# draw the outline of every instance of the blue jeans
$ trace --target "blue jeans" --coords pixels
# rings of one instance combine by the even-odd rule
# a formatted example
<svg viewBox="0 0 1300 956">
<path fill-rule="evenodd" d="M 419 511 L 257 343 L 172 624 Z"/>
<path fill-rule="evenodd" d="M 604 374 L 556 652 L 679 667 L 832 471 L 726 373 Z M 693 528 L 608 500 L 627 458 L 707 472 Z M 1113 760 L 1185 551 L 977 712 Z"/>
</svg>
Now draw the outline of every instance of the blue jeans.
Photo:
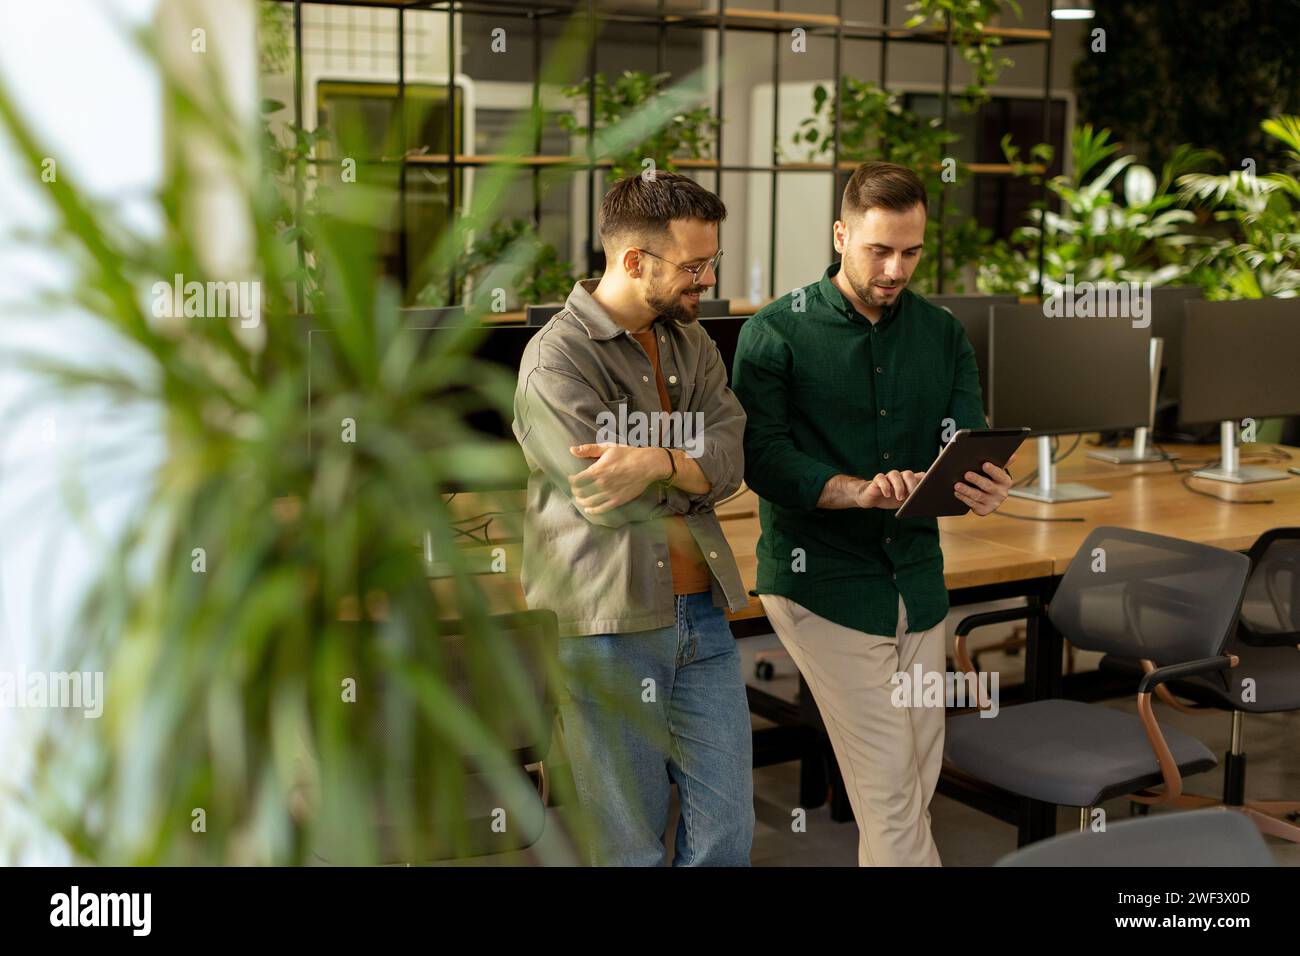
<svg viewBox="0 0 1300 956">
<path fill-rule="evenodd" d="M 676 833 L 674 865 L 748 865 L 754 825 L 751 727 L 739 653 L 722 610 L 714 607 L 710 593 L 676 596 L 676 626 L 651 631 L 565 638 L 560 641 L 560 657 L 567 679 L 560 709 L 579 800 L 589 826 L 590 862 L 599 865 L 654 866 L 662 864 L 672 782 L 677 784 L 681 814 Z"/>
</svg>

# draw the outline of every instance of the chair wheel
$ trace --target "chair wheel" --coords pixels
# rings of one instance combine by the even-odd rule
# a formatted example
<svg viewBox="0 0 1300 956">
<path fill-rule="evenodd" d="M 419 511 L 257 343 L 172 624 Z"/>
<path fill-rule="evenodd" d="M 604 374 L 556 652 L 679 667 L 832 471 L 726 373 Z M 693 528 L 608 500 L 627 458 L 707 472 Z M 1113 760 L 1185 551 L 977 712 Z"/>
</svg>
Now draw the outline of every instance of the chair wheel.
<svg viewBox="0 0 1300 956">
<path fill-rule="evenodd" d="M 761 660 L 756 662 L 755 669 L 756 676 L 762 680 L 771 680 L 775 674 L 775 670 L 774 665 L 769 661 Z"/>
</svg>

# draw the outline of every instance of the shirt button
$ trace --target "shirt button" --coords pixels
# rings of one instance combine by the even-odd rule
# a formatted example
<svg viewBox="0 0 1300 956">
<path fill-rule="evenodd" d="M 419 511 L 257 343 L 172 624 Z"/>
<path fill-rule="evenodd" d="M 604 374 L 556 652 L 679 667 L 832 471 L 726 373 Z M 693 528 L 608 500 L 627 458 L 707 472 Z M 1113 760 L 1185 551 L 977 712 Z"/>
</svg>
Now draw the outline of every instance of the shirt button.
<svg viewBox="0 0 1300 956">
<path fill-rule="evenodd" d="M 660 337 L 660 341 L 662 342 L 666 342 L 666 336 L 662 335 Z"/>
<path fill-rule="evenodd" d="M 677 377 L 674 375 L 670 375 L 668 380 L 670 384 L 677 384 Z"/>
<path fill-rule="evenodd" d="M 890 453 L 886 452 L 884 453 L 883 454 L 883 459 L 888 460 L 889 460 L 891 456 Z"/>
<path fill-rule="evenodd" d="M 878 374 L 883 372 L 883 368 L 878 366 L 875 370 Z"/>
<path fill-rule="evenodd" d="M 716 559 L 718 556 L 716 551 L 710 551 L 709 554 L 709 558 L 714 559 Z"/>
<path fill-rule="evenodd" d="M 662 569 L 664 567 L 664 563 L 662 560 L 658 561 L 657 562 L 657 566 Z"/>
<path fill-rule="evenodd" d="M 642 375 L 642 379 L 644 383 L 648 383 L 650 381 L 649 380 L 648 376 L 647 376 Z"/>
<path fill-rule="evenodd" d="M 881 408 L 880 413 L 882 417 L 886 415 L 886 410 Z"/>
<path fill-rule="evenodd" d="M 884 544 L 888 544 L 892 543 L 892 538 L 890 537 L 885 537 L 884 540 Z"/>
</svg>

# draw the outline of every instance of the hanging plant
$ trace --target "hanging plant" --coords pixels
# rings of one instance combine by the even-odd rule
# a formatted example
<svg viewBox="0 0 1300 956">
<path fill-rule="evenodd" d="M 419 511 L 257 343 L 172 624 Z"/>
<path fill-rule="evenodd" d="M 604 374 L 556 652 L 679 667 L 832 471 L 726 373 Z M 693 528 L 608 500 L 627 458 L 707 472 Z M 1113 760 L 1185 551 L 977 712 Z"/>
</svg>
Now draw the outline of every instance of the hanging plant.
<svg viewBox="0 0 1300 956">
<path fill-rule="evenodd" d="M 970 112 L 989 99 L 988 88 L 995 84 L 1004 69 L 1013 65 L 1013 61 L 1000 55 L 1001 37 L 987 35 L 986 25 L 1003 10 L 1004 0 L 913 0 L 906 9 L 916 12 L 905 22 L 908 28 L 913 29 L 927 23 L 940 30 L 951 28 L 953 42 L 972 70 L 972 78 L 957 103 L 965 110 Z M 1017 18 L 1022 18 L 1022 10 L 1017 0 L 1005 0 L 1005 5 L 1013 10 Z"/>
<path fill-rule="evenodd" d="M 710 157 L 720 122 L 707 105 L 698 105 L 700 91 L 687 83 L 666 89 L 665 84 L 671 74 L 666 72 L 651 74 L 639 71 L 625 71 L 611 83 L 604 74 L 597 73 L 594 78 L 596 160 L 611 160 L 610 177 L 617 178 L 644 171 L 644 160 L 653 160 L 656 168 L 673 170 L 676 159 L 705 159 Z M 575 106 L 588 104 L 591 93 L 589 81 L 562 88 L 563 95 L 572 99 Z M 562 127 L 573 134 L 586 137 L 590 129 L 573 114 L 565 113 L 558 118 Z"/>
<path fill-rule="evenodd" d="M 507 307 L 516 308 L 522 305 L 564 301 L 576 281 L 573 264 L 561 259 L 553 246 L 541 240 L 531 222 L 523 219 L 514 219 L 507 222 L 494 221 L 488 230 L 476 237 L 469 250 L 457 258 L 455 274 L 464 279 L 467 294 L 461 296 L 464 302 L 494 288 L 494 275 L 502 264 L 519 258 L 531 264 L 507 289 Z M 438 308 L 447 305 L 449 279 L 446 270 L 437 270 L 417 296 L 417 304 Z"/>
</svg>

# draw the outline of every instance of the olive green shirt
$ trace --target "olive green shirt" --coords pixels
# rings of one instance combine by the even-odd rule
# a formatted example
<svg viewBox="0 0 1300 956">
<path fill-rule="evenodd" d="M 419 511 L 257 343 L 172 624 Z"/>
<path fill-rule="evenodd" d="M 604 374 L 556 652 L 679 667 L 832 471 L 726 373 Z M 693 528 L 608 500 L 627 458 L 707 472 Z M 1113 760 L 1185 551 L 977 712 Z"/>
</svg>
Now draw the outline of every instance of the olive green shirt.
<svg viewBox="0 0 1300 956">
<path fill-rule="evenodd" d="M 987 428 L 974 350 L 957 318 L 906 288 L 875 325 L 855 310 L 832 281 L 837 263 L 817 283 L 798 289 L 763 308 L 741 328 L 731 383 L 747 414 L 744 448 L 746 482 L 760 497 L 757 592 L 781 595 L 836 623 L 871 634 L 893 636 L 896 632 L 900 593 L 906 607 L 909 631 L 927 630 L 943 620 L 949 608 L 936 518 L 899 518 L 889 509 L 819 509 L 816 504 L 828 479 L 841 473 L 868 479 L 891 470 L 925 471 L 953 431 Z"/>
<path fill-rule="evenodd" d="M 529 607 L 554 610 L 562 635 L 627 633 L 670 627 L 676 623 L 676 605 L 665 517 L 681 515 L 708 568 L 714 605 L 735 611 L 748 605 L 744 585 L 713 506 L 738 490 L 743 474 L 744 411 L 727 384 L 726 367 L 714 342 L 698 322 L 683 326 L 659 317 L 653 324 L 670 403 L 698 425 L 688 437 L 683 428 L 663 434 L 602 435 L 602 423 L 639 420 L 664 413 L 652 361 L 634 337 L 610 317 L 591 294 L 598 280 L 578 282 L 564 306 L 529 342 L 522 357 L 515 398 L 513 428 L 529 468 L 521 579 Z M 595 462 L 571 455 L 570 446 L 608 442 L 683 448 L 711 483 L 708 493 L 694 494 L 656 482 L 630 503 L 595 515 L 576 506 L 568 479 Z"/>
</svg>

